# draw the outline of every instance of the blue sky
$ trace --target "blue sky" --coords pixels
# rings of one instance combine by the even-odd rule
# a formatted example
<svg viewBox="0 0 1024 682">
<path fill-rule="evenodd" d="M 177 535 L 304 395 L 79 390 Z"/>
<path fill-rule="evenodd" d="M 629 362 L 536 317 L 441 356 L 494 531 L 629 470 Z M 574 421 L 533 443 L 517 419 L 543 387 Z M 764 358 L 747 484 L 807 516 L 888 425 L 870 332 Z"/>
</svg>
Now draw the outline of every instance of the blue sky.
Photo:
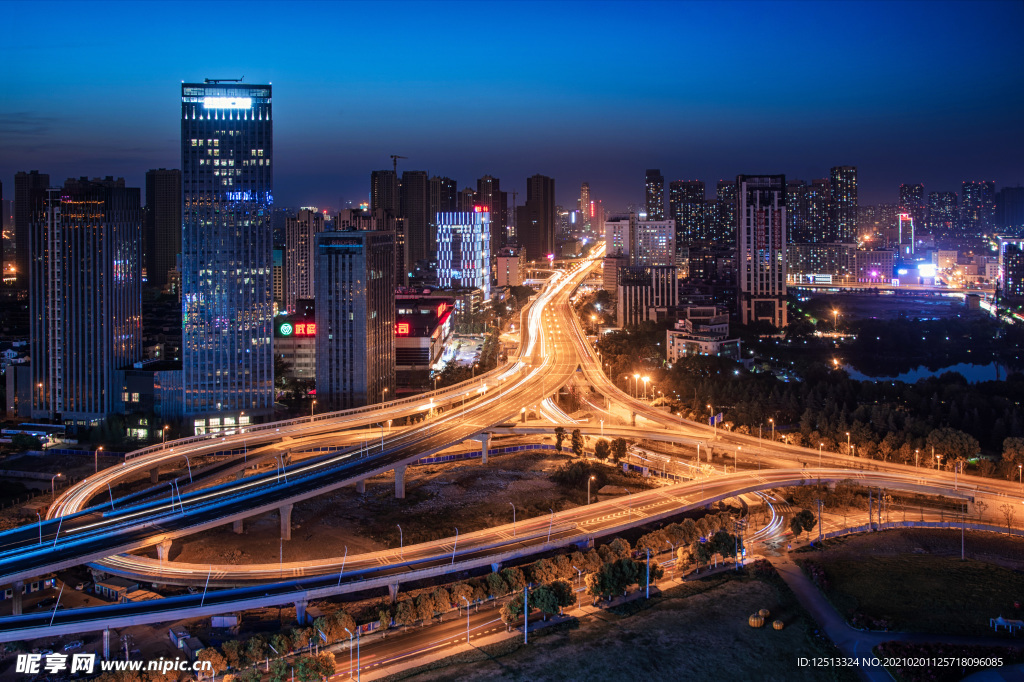
<svg viewBox="0 0 1024 682">
<path fill-rule="evenodd" d="M 0 2 L 7 31 L 0 47 L 0 179 L 11 196 L 15 171 L 38 168 L 58 180 L 76 175 L 121 175 L 140 187 L 147 167 L 179 167 L 179 82 L 244 76 L 247 82 L 273 82 L 275 102 L 275 194 L 279 203 L 332 205 L 366 196 L 370 170 L 390 167 L 390 153 L 410 157 L 398 167 L 454 177 L 465 187 L 487 172 L 502 179 L 502 189 L 524 188 L 526 176 L 540 172 L 555 177 L 559 200 L 569 205 L 583 180 L 614 209 L 642 199 L 644 169 L 658 166 L 668 179 L 703 179 L 709 183 L 741 173 L 780 172 L 807 180 L 826 175 L 831 165 L 858 165 L 863 203 L 894 201 L 899 182 L 925 182 L 926 191 L 957 189 L 963 179 L 991 179 L 1000 186 L 1024 182 L 1024 40 L 1024 3 L 1018 2 L 873 2 L 390 3 L 152 2 Z"/>
</svg>

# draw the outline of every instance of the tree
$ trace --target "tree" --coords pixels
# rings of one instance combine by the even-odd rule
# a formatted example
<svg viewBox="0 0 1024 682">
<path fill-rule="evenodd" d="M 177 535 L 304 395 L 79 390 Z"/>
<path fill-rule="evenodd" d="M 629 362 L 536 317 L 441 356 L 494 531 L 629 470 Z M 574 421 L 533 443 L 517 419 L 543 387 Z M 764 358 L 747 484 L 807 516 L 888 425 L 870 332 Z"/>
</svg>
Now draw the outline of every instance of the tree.
<svg viewBox="0 0 1024 682">
<path fill-rule="evenodd" d="M 382 638 L 386 637 L 387 630 L 391 627 L 392 617 L 392 612 L 390 606 L 382 603 L 377 608 L 377 621 L 382 634 Z"/>
<path fill-rule="evenodd" d="M 975 513 L 977 514 L 979 523 L 980 523 L 984 514 L 989 505 L 982 500 L 979 499 L 975 501 L 974 506 Z"/>
<path fill-rule="evenodd" d="M 227 640 L 221 646 L 222 652 L 229 668 L 238 668 L 241 666 L 242 650 L 242 643 L 238 640 Z"/>
<path fill-rule="evenodd" d="M 338 640 L 344 639 L 348 637 L 348 633 L 346 630 L 354 632 L 356 627 L 356 623 L 353 617 L 343 610 L 339 610 L 332 615 L 331 623 L 333 639 Z"/>
<path fill-rule="evenodd" d="M 627 443 L 625 439 L 621 438 L 616 438 L 611 443 L 611 455 L 613 460 L 616 464 L 626 457 L 627 449 Z"/>
<path fill-rule="evenodd" d="M 575 601 L 575 593 L 570 583 L 564 580 L 558 580 L 553 582 L 548 586 L 554 595 L 560 609 L 564 607 L 571 606 Z"/>
<path fill-rule="evenodd" d="M 250 667 L 241 671 L 234 676 L 234 682 L 261 682 L 262 678 L 262 675 L 259 669 L 255 667 Z"/>
<path fill-rule="evenodd" d="M 564 427 L 559 426 L 554 429 L 555 439 L 555 448 L 557 452 L 562 453 L 562 446 L 564 439 L 566 435 Z"/>
<path fill-rule="evenodd" d="M 15 449 L 20 451 L 35 450 L 41 450 L 43 446 L 41 440 L 30 435 L 21 433 L 12 435 L 11 444 Z"/>
<path fill-rule="evenodd" d="M 321 682 L 327 679 L 335 673 L 335 664 L 334 655 L 329 653 L 325 653 L 318 656 L 311 656 L 307 655 L 299 657 L 295 662 L 295 670 L 296 680 L 303 682 Z"/>
<path fill-rule="evenodd" d="M 457 607 L 461 607 L 466 602 L 473 603 L 473 591 L 472 587 L 462 582 L 454 584 L 451 589 L 452 601 Z"/>
<path fill-rule="evenodd" d="M 417 613 L 421 621 L 425 623 L 429 622 L 434 616 L 438 609 L 435 601 L 431 593 L 424 592 L 417 596 L 415 602 Z"/>
<path fill-rule="evenodd" d="M 559 574 L 555 565 L 551 560 L 544 558 L 536 561 L 528 567 L 531 582 L 539 584 L 546 583 L 558 579 Z"/>
<path fill-rule="evenodd" d="M 811 510 L 803 509 L 791 519 L 790 526 L 793 533 L 794 537 L 798 537 L 803 532 L 810 532 L 817 524 L 816 518 Z"/>
<path fill-rule="evenodd" d="M 599 460 L 603 461 L 607 459 L 610 453 L 610 445 L 608 441 L 604 439 L 600 439 L 596 441 L 594 448 L 595 456 Z"/>
<path fill-rule="evenodd" d="M 224 656 L 215 648 L 208 647 L 201 650 L 197 655 L 197 660 L 202 661 L 209 661 L 214 674 L 219 674 L 225 671 L 228 665 Z"/>
<path fill-rule="evenodd" d="M 523 606 L 521 601 L 517 598 L 513 598 L 505 603 L 500 610 L 500 616 L 502 620 L 506 625 L 507 631 L 512 624 L 516 622 L 523 612 Z"/>
<path fill-rule="evenodd" d="M 247 640 L 245 647 L 245 654 L 246 658 L 250 663 L 254 664 L 266 658 L 268 651 L 266 638 L 260 634 L 256 634 Z"/>
<path fill-rule="evenodd" d="M 978 452 L 980 448 L 978 441 L 972 436 L 962 431 L 949 427 L 941 427 L 930 432 L 926 440 L 926 445 L 935 449 L 937 453 L 955 458 L 973 458 Z"/>
<path fill-rule="evenodd" d="M 1016 437 L 1006 437 L 1003 442 L 1003 447 L 1002 456 L 1003 460 L 1015 464 L 1024 463 L 1024 438 Z"/>
<path fill-rule="evenodd" d="M 548 615 L 553 615 L 559 612 L 558 600 L 553 591 L 546 586 L 543 585 L 534 589 L 531 594 L 531 604 L 542 612 L 542 618 L 546 621 Z"/>
<path fill-rule="evenodd" d="M 501 570 L 501 575 L 508 586 L 511 592 L 515 593 L 521 591 L 526 584 L 525 576 L 522 570 L 517 567 L 508 567 Z"/>
<path fill-rule="evenodd" d="M 291 638 L 295 649 L 302 649 L 308 646 L 313 636 L 313 632 L 311 628 L 303 628 L 301 627 L 292 629 Z"/>
<path fill-rule="evenodd" d="M 1011 533 L 1012 523 L 1014 519 L 1016 511 L 1016 507 L 1008 503 L 1004 503 L 999 508 L 1003 515 L 1006 522 L 1009 534 Z"/>
<path fill-rule="evenodd" d="M 509 589 L 507 584 L 499 572 L 490 572 L 485 578 L 489 595 L 496 597 L 508 594 Z"/>
<path fill-rule="evenodd" d="M 405 598 L 398 602 L 395 609 L 394 618 L 395 622 L 399 625 L 410 625 L 414 623 L 418 620 L 418 615 L 413 601 L 409 598 Z"/>
<path fill-rule="evenodd" d="M 580 457 L 583 455 L 584 447 L 584 440 L 580 429 L 573 429 L 571 436 L 571 445 L 573 453 L 576 457 Z"/>
<path fill-rule="evenodd" d="M 289 682 L 291 675 L 291 665 L 285 659 L 277 659 L 271 663 L 269 673 L 269 682 Z"/>
</svg>

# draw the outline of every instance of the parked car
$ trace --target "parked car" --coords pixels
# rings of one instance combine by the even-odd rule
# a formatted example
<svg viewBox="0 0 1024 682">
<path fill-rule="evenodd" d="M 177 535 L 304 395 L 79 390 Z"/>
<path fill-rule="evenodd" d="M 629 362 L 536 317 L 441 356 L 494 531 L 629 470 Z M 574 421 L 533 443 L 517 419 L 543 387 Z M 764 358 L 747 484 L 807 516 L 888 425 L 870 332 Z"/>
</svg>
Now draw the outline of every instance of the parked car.
<svg viewBox="0 0 1024 682">
<path fill-rule="evenodd" d="M 85 583 L 83 582 L 78 582 L 75 586 L 74 590 L 79 591 L 83 591 L 85 588 Z"/>
<path fill-rule="evenodd" d="M 47 597 L 38 602 L 35 608 L 38 609 L 43 609 L 48 608 L 53 606 L 57 601 L 56 597 Z"/>
<path fill-rule="evenodd" d="M 75 640 L 64 645 L 64 652 L 69 651 L 80 648 L 84 645 L 82 640 Z"/>
</svg>

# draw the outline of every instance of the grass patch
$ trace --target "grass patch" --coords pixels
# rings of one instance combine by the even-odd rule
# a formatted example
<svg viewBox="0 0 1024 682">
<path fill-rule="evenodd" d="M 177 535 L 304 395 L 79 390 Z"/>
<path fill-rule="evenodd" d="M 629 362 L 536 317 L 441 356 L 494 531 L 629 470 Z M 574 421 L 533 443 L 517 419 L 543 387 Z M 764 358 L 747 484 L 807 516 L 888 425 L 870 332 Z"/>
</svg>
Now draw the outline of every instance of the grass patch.
<svg viewBox="0 0 1024 682">
<path fill-rule="evenodd" d="M 528 646 L 497 646 L 476 654 L 473 662 L 461 656 L 437 662 L 432 670 L 410 670 L 404 678 L 425 682 L 457 679 L 490 680 L 615 680 L 664 677 L 668 679 L 754 679 L 771 681 L 814 680 L 856 680 L 855 672 L 848 669 L 798 668 L 797 657 L 837 656 L 831 644 L 816 633 L 815 626 L 788 590 L 772 581 L 741 576 L 714 576 L 672 588 L 648 600 L 638 600 L 640 608 L 627 615 L 610 610 L 580 620 L 578 628 L 567 628 L 534 637 Z M 748 616 L 762 607 L 772 610 L 771 619 L 781 618 L 787 626 L 779 632 L 767 627 L 752 630 L 747 624 Z"/>
<path fill-rule="evenodd" d="M 827 579 L 824 591 L 838 611 L 855 626 L 925 633 L 974 635 L 991 634 L 988 624 L 989 618 L 1000 616 L 1019 617 L 1013 603 L 1024 593 L 1024 573 L 980 561 L 938 556 L 895 556 L 831 557 L 826 553 L 799 562 L 806 569 L 808 560 L 822 568 Z"/>
</svg>

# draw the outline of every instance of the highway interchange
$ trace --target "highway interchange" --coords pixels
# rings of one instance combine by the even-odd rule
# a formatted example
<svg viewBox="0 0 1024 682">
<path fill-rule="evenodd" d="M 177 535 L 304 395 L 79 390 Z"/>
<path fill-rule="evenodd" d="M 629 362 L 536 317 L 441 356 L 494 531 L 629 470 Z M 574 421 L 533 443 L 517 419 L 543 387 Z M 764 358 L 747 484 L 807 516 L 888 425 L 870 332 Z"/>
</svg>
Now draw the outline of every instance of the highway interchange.
<svg viewBox="0 0 1024 682">
<path fill-rule="evenodd" d="M 852 479 L 873 487 L 972 497 L 979 495 L 1020 498 L 1016 486 L 986 479 L 956 477 L 951 473 L 856 459 L 713 430 L 706 425 L 685 421 L 622 393 L 601 370 L 600 360 L 571 309 L 570 297 L 601 261 L 594 256 L 567 271 L 554 274 L 524 314 L 520 351 L 508 364 L 466 384 L 369 408 L 243 428 L 234 433 L 185 439 L 131 453 L 122 466 L 104 470 L 65 492 L 52 506 L 46 520 L 0 534 L 0 583 L 10 583 L 89 562 L 111 573 L 141 577 L 162 584 L 207 584 L 236 587 L 158 600 L 11 617 L 0 622 L 0 641 L 82 632 L 308 601 L 338 594 L 359 591 L 491 565 L 574 544 L 582 546 L 631 527 L 652 523 L 738 494 L 810 482 Z M 716 474 L 542 517 L 402 549 L 309 562 L 239 566 L 206 566 L 160 561 L 124 553 L 205 530 L 290 505 L 394 469 L 399 480 L 408 464 L 471 438 L 487 438 L 489 433 L 529 433 L 554 427 L 516 424 L 523 409 L 558 420 L 567 418 L 546 399 L 572 379 L 591 388 L 595 408 L 608 414 L 608 425 L 564 424 L 588 433 L 666 441 L 731 453 L 737 463 L 755 457 L 764 470 Z M 226 453 L 229 463 L 208 468 L 223 480 L 224 472 L 244 473 L 258 461 L 277 461 L 270 469 L 209 487 L 189 486 L 182 476 L 126 498 L 113 495 L 117 484 L 178 463 L 183 458 Z M 642 427 L 613 425 L 606 401 L 627 409 Z M 391 429 L 391 421 L 447 407 L 441 417 Z M 331 450 L 288 465 L 286 455 L 326 447 Z"/>
</svg>

